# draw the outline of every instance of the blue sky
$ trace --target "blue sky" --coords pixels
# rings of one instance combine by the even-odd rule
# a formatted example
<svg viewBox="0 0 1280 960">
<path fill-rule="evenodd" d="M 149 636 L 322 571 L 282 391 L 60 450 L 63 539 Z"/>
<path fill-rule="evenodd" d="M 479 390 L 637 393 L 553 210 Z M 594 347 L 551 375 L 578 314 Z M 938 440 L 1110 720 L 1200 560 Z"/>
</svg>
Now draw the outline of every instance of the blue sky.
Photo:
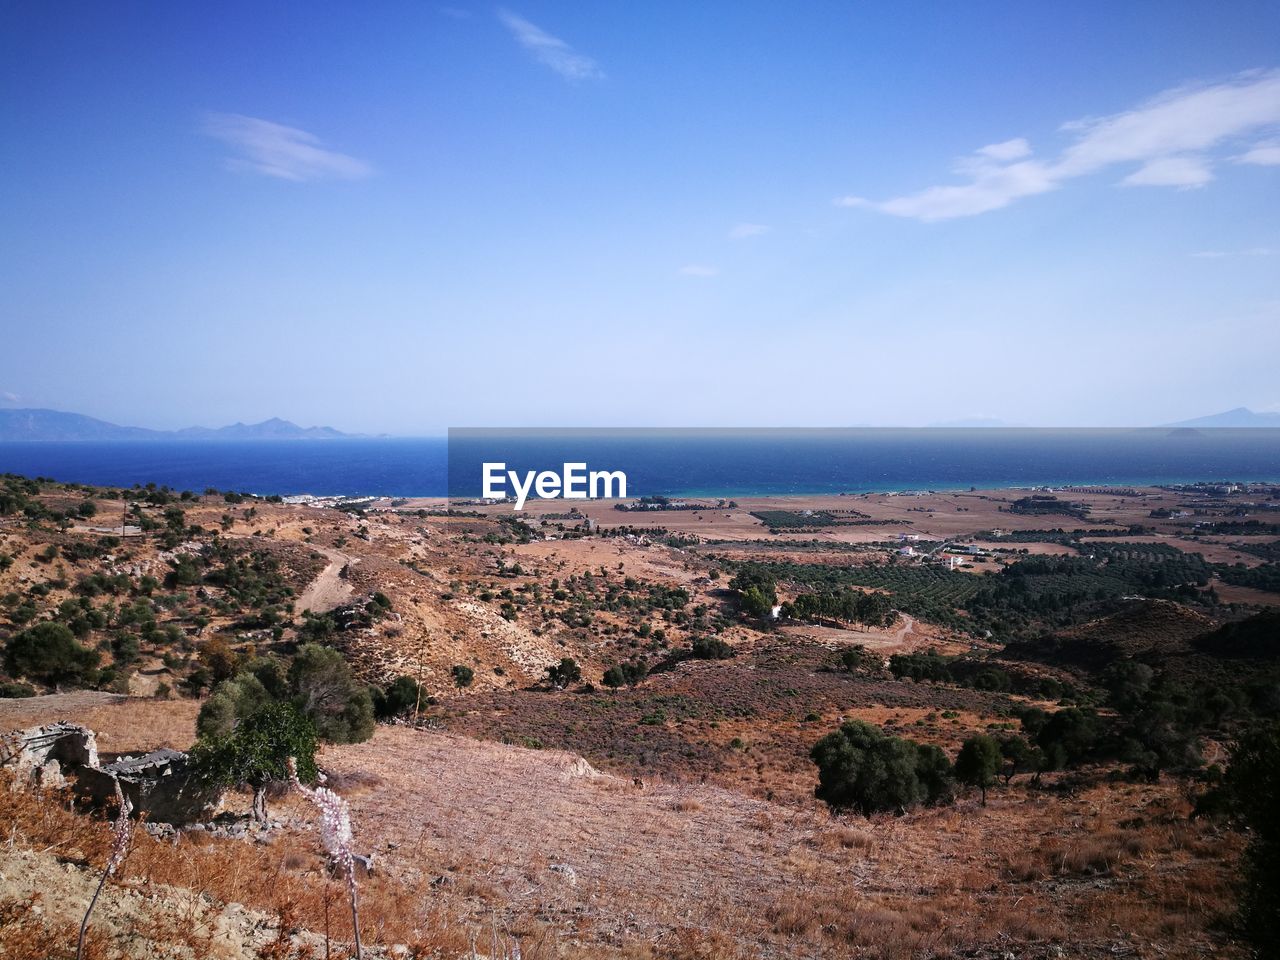
<svg viewBox="0 0 1280 960">
<path fill-rule="evenodd" d="M 143 426 L 212 425 L 277 416 L 359 432 L 431 433 L 452 425 L 916 425 L 981 417 L 1042 426 L 1162 423 L 1241 405 L 1280 410 L 1280 9 L 1275 3 L 668 4 L 158 3 L 9 3 L 0 14 L 0 404 L 67 409 Z"/>
</svg>

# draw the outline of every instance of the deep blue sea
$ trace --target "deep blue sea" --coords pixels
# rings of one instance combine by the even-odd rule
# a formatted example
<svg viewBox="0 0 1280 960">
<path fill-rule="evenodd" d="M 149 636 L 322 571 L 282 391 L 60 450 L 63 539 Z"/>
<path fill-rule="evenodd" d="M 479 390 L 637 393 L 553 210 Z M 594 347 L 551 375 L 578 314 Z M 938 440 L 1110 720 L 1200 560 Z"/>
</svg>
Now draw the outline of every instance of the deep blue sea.
<svg viewBox="0 0 1280 960">
<path fill-rule="evenodd" d="M 99 485 L 130 485 L 150 482 L 197 492 L 209 487 L 263 494 L 430 496 L 477 496 L 481 491 L 481 462 L 502 461 L 515 470 L 559 470 L 564 462 L 587 462 L 589 469 L 624 470 L 630 495 L 736 496 L 1043 485 L 1129 485 L 1209 480 L 1280 481 L 1280 430 L 1131 430 L 855 429 L 851 430 L 786 430 L 456 431 L 446 438 L 319 441 L 183 442 L 50 442 L 0 443 L 0 471 Z"/>
</svg>

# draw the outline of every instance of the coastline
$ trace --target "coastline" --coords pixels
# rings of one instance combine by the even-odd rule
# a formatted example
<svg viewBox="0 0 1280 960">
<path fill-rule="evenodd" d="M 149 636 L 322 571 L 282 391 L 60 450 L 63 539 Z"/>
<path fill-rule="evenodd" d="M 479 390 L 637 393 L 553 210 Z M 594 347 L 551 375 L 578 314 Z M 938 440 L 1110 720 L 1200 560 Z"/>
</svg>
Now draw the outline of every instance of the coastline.
<svg viewBox="0 0 1280 960">
<path fill-rule="evenodd" d="M 1150 486 L 1215 482 L 1280 483 L 1280 431 L 1231 431 L 1187 443 L 1178 438 L 1133 442 L 1129 432 L 1063 439 L 1060 431 L 1006 433 L 989 431 L 880 432 L 858 440 L 840 439 L 795 443 L 783 438 L 732 443 L 603 441 L 587 446 L 539 441 L 507 444 L 499 438 L 481 450 L 456 449 L 444 438 L 120 443 L 87 441 L 0 443 L 0 473 L 50 477 L 64 482 L 123 487 L 149 483 L 195 492 L 213 489 L 269 496 L 356 499 L 477 498 L 481 460 L 503 460 L 523 470 L 558 466 L 561 461 L 578 460 L 626 472 L 628 498 L 654 495 L 703 499 L 960 492 L 971 488 L 1021 490 L 1049 487 Z"/>
</svg>

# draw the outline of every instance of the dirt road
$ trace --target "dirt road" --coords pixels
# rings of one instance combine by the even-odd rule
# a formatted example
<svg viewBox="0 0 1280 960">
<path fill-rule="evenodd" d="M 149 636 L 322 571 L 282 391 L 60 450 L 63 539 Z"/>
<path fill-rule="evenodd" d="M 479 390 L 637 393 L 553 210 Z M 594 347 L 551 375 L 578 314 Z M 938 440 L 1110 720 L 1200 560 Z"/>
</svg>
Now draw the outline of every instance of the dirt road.
<svg viewBox="0 0 1280 960">
<path fill-rule="evenodd" d="M 350 564 L 358 562 L 356 558 L 331 548 L 315 546 L 312 548 L 323 554 L 330 562 L 326 567 L 303 592 L 296 605 L 298 612 L 325 613 L 338 607 L 353 595 L 354 589 L 345 577 L 343 571 Z"/>
</svg>

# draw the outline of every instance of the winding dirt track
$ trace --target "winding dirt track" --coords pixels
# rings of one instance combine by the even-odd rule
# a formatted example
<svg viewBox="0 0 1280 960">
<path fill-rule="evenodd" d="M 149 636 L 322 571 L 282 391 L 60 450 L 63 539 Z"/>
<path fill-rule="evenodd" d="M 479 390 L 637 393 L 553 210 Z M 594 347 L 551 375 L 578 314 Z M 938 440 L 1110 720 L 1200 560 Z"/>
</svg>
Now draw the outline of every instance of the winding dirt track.
<svg viewBox="0 0 1280 960">
<path fill-rule="evenodd" d="M 916 622 L 913 617 L 904 613 L 899 613 L 903 622 L 901 627 L 897 632 L 896 639 L 899 644 L 905 645 L 908 634 L 914 632 Z"/>
<path fill-rule="evenodd" d="M 357 558 L 330 548 L 316 546 L 312 548 L 324 555 L 331 561 L 326 567 L 303 592 L 296 605 L 299 612 L 325 613 L 339 606 L 352 596 L 354 590 L 350 583 L 343 577 L 343 571 L 348 565 L 358 562 Z"/>
</svg>

